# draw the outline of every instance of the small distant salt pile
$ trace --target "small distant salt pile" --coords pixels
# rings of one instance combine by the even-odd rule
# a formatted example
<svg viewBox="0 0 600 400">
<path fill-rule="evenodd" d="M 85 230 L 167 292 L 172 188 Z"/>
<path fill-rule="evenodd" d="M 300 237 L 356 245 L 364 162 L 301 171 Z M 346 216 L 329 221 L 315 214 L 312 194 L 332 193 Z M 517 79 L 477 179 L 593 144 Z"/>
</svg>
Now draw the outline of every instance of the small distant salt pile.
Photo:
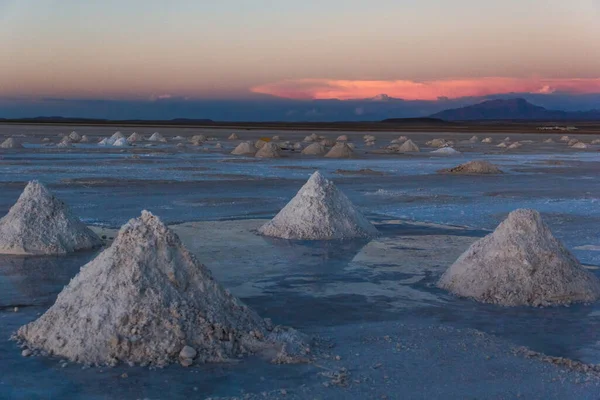
<svg viewBox="0 0 600 400">
<path fill-rule="evenodd" d="M 256 150 L 252 143 L 248 142 L 241 142 L 231 153 L 231 154 L 236 155 L 254 155 L 256 152 Z"/>
<path fill-rule="evenodd" d="M 368 141 L 364 143 L 366 144 L 364 145 L 369 146 L 374 146 L 376 144 L 375 141 Z"/>
<path fill-rule="evenodd" d="M 581 142 L 577 142 L 571 146 L 571 148 L 578 149 L 585 149 L 589 147 L 585 144 L 586 143 Z"/>
<path fill-rule="evenodd" d="M 401 153 L 410 152 L 420 152 L 420 151 L 419 147 L 410 139 L 406 141 L 399 147 L 398 152 L 403 152 Z"/>
<path fill-rule="evenodd" d="M 488 138 L 484 138 L 482 141 L 482 143 L 490 144 L 493 143 L 493 139 L 490 137 L 486 137 Z"/>
<path fill-rule="evenodd" d="M 236 133 L 232 133 L 228 138 L 228 140 L 238 140 L 239 138 L 239 137 Z"/>
<path fill-rule="evenodd" d="M 446 155 L 450 156 L 463 154 L 459 151 L 458 151 L 451 147 L 442 147 L 442 148 L 432 151 L 431 150 L 431 154 L 438 155 Z"/>
<path fill-rule="evenodd" d="M 189 141 L 191 143 L 196 146 L 202 145 L 202 143 L 206 141 L 206 139 L 205 135 L 194 135 Z"/>
<path fill-rule="evenodd" d="M 42 184 L 37 181 L 30 181 L 16 203 L 0 221 L 0 253 L 9 254 L 63 254 L 97 247 L 103 244 L 100 238 L 84 225 L 70 210 L 67 205 L 58 199 Z"/>
<path fill-rule="evenodd" d="M 303 150 L 302 150 L 301 154 L 306 155 L 311 155 L 320 156 L 324 155 L 327 151 L 325 147 L 320 143 L 312 143 Z"/>
<path fill-rule="evenodd" d="M 334 145 L 325 156 L 327 158 L 351 158 L 354 156 L 354 152 L 352 148 L 345 142 L 339 142 Z"/>
<path fill-rule="evenodd" d="M 131 143 L 135 143 L 143 140 L 144 139 L 142 135 L 136 132 L 134 132 L 127 138 L 127 142 L 131 144 Z"/>
<path fill-rule="evenodd" d="M 301 150 L 303 147 L 302 143 L 298 142 L 296 142 L 295 144 L 294 142 L 293 148 L 296 150 Z"/>
<path fill-rule="evenodd" d="M 56 145 L 58 146 L 56 147 L 61 148 L 68 148 L 73 147 L 72 143 L 70 142 L 66 142 L 62 141 Z"/>
<path fill-rule="evenodd" d="M 376 236 L 377 230 L 354 206 L 346 196 L 330 181 L 326 179 L 317 171 L 309 179 L 292 200 L 269 222 L 259 229 L 260 234 L 287 239 L 310 240 L 325 240 L 359 238 L 366 238 Z"/>
<path fill-rule="evenodd" d="M 345 135 L 341 135 L 337 137 L 336 141 L 340 142 L 344 141 L 348 141 L 349 140 L 347 135 L 343 134 Z"/>
<path fill-rule="evenodd" d="M 472 136 L 469 140 L 469 142 L 473 143 L 477 143 L 479 142 L 479 138 L 476 136 Z"/>
<path fill-rule="evenodd" d="M 106 140 L 105 145 L 107 145 L 111 146 L 120 139 L 126 138 L 125 137 L 120 131 L 116 131 L 111 137 Z"/>
<path fill-rule="evenodd" d="M 126 138 L 121 138 L 117 140 L 113 143 L 113 146 L 118 147 L 125 147 L 130 145 L 130 144 Z"/>
<path fill-rule="evenodd" d="M 549 139 L 544 140 L 543 143 L 550 143 L 548 144 L 552 143 L 556 143 L 555 142 L 552 138 L 547 138 Z"/>
<path fill-rule="evenodd" d="M 176 135 L 173 139 L 173 140 L 178 141 L 186 140 L 185 139 L 185 138 L 179 135 L 177 137 Z"/>
<path fill-rule="evenodd" d="M 515 142 L 511 144 L 508 147 L 508 149 L 517 149 L 523 146 L 523 144 L 519 142 Z"/>
<path fill-rule="evenodd" d="M 566 136 L 562 136 L 560 139 L 560 141 L 565 142 L 569 142 L 571 140 L 570 137 L 565 135 Z"/>
<path fill-rule="evenodd" d="M 217 149 L 221 149 L 222 148 L 222 144 L 219 142 L 217 142 L 214 147 Z"/>
<path fill-rule="evenodd" d="M 439 171 L 440 173 L 451 174 L 472 174 L 476 175 L 481 174 L 502 174 L 503 172 L 496 166 L 486 161 L 475 160 L 457 166 L 449 169 L 444 169 Z"/>
<path fill-rule="evenodd" d="M 591 141 L 592 146 L 593 145 L 597 145 L 600 144 L 600 139 L 595 139 Z"/>
<path fill-rule="evenodd" d="M 493 233 L 476 242 L 446 271 L 438 282 L 438 286 L 460 296 L 472 298 L 482 302 L 511 306 L 527 305 L 532 306 L 546 306 L 595 301 L 600 297 L 600 282 L 594 275 L 583 268 L 578 261 L 554 236 L 537 211 L 521 209 L 510 213 L 505 221 L 501 223 Z"/>
<path fill-rule="evenodd" d="M 43 140 L 41 141 L 46 143 L 51 141 L 51 139 L 47 137 L 46 137 L 42 139 Z"/>
<path fill-rule="evenodd" d="M 7 149 L 23 148 L 23 146 L 17 141 L 13 138 L 11 137 L 7 139 L 0 144 L 0 148 Z"/>
<path fill-rule="evenodd" d="M 258 139 L 254 144 L 254 146 L 257 150 L 260 149 L 265 146 L 268 142 L 262 139 Z"/>
<path fill-rule="evenodd" d="M 364 135 L 363 138 L 364 141 L 367 142 L 374 142 L 376 141 L 376 137 L 373 135 Z"/>
<path fill-rule="evenodd" d="M 395 139 L 391 141 L 391 144 L 401 144 L 409 140 L 408 137 L 404 136 L 401 136 L 397 139 Z"/>
<path fill-rule="evenodd" d="M 277 141 L 281 140 L 279 135 L 276 135 L 271 138 L 273 141 Z"/>
<path fill-rule="evenodd" d="M 33 351 L 44 351 L 76 362 L 94 365 L 114 365 L 120 362 L 160 366 L 177 362 L 187 367 L 193 363 L 224 362 L 250 354 L 263 354 L 280 363 L 302 361 L 309 350 L 302 334 L 290 328 L 274 327 L 222 287 L 212 276 L 210 270 L 199 262 L 184 246 L 178 236 L 151 213 L 143 211 L 141 217 L 131 220 L 123 226 L 113 244 L 82 268 L 58 296 L 55 304 L 38 319 L 20 328 L 15 336 Z"/>
<path fill-rule="evenodd" d="M 426 146 L 431 147 L 437 148 L 441 148 L 447 146 L 448 144 L 446 140 L 445 139 L 437 138 L 426 142 Z"/>
<path fill-rule="evenodd" d="M 508 146 L 506 142 L 502 142 L 500 143 L 495 147 L 502 148 L 507 148 Z"/>
<path fill-rule="evenodd" d="M 167 140 L 158 132 L 154 132 L 148 140 L 148 141 L 157 142 L 166 142 Z"/>
<path fill-rule="evenodd" d="M 281 151 L 278 145 L 274 143 L 270 142 L 267 143 L 261 147 L 255 155 L 255 157 L 260 158 L 280 158 L 281 156 Z"/>
<path fill-rule="evenodd" d="M 305 137 L 304 140 L 304 142 L 312 142 L 317 141 L 319 137 L 314 133 L 310 135 Z"/>
<path fill-rule="evenodd" d="M 82 135 L 80 141 L 79 139 L 79 143 L 89 143 L 90 141 L 89 137 L 86 135 Z"/>
<path fill-rule="evenodd" d="M 99 146 L 104 146 L 108 145 L 108 140 L 110 139 L 106 138 L 102 138 L 98 143 Z"/>
<path fill-rule="evenodd" d="M 76 143 L 81 141 L 81 135 L 80 135 L 75 131 L 74 131 L 70 133 L 68 137 L 70 138 L 72 142 Z"/>
<path fill-rule="evenodd" d="M 511 141 L 510 137 L 507 137 L 503 139 L 503 142 L 510 142 Z"/>
</svg>

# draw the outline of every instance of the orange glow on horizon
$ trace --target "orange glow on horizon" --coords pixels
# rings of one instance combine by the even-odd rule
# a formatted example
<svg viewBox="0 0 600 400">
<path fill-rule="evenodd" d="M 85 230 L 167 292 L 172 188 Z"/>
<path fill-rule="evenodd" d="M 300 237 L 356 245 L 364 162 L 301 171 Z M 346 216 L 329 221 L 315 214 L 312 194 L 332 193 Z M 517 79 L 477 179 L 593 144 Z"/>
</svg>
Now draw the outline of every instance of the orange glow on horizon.
<svg viewBox="0 0 600 400">
<path fill-rule="evenodd" d="M 261 85 L 252 88 L 251 92 L 271 95 L 277 97 L 295 99 L 338 99 L 343 100 L 372 98 L 384 93 L 391 97 L 408 100 L 436 100 L 442 97 L 452 98 L 469 97 L 477 97 L 498 94 L 521 93 L 532 93 L 549 94 L 554 93 L 585 94 L 600 93 L 600 78 L 584 79 L 513 78 L 499 77 L 485 77 L 483 78 L 471 78 L 423 81 L 395 80 L 391 81 L 371 80 L 342 80 L 310 79 L 288 80 Z"/>
</svg>

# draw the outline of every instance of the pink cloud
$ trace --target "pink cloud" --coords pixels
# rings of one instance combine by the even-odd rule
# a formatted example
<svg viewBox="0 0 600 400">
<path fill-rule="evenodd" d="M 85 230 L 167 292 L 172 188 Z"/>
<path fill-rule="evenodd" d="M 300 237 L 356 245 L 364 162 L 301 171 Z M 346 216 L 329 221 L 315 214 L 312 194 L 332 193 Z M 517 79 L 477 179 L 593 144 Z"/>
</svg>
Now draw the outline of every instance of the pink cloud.
<svg viewBox="0 0 600 400">
<path fill-rule="evenodd" d="M 370 98 L 385 93 L 392 97 L 410 100 L 435 100 L 441 97 L 453 98 L 513 93 L 533 93 L 550 94 L 556 92 L 575 94 L 600 93 L 600 78 L 579 79 L 518 78 L 496 77 L 454 79 L 423 81 L 397 80 L 388 81 L 376 80 L 343 80 L 309 79 L 286 80 L 253 87 L 252 92 L 272 95 L 278 97 L 300 99 L 351 99 Z"/>
</svg>

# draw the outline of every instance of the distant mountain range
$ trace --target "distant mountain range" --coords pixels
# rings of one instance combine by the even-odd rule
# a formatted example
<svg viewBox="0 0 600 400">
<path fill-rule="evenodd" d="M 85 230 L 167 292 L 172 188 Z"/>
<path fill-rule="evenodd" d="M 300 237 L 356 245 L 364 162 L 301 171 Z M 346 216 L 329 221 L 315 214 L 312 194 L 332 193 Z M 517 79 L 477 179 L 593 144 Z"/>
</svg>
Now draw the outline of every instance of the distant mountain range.
<svg viewBox="0 0 600 400">
<path fill-rule="evenodd" d="M 561 121 L 585 121 L 600 120 L 600 110 L 578 111 L 569 111 L 550 110 L 533 104 L 522 98 L 514 99 L 500 99 L 485 101 L 478 104 L 442 111 L 434 114 L 429 117 L 450 121 L 498 120 Z"/>
</svg>

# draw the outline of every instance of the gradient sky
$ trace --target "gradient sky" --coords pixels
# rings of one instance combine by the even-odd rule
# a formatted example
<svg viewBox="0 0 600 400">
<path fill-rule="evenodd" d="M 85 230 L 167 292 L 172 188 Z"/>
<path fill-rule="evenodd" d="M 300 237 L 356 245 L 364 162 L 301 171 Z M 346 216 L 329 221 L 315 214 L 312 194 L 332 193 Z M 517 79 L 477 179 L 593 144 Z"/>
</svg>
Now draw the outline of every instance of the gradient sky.
<svg viewBox="0 0 600 400">
<path fill-rule="evenodd" d="M 511 0 L 495 1 L 473 0 L 223 0 L 215 1 L 193 0 L 113 0 L 93 1 L 71 0 L 0 0 L 0 98 L 39 98 L 148 99 L 174 97 L 209 99 L 249 98 L 262 94 L 291 98 L 363 98 L 385 93 L 397 98 L 430 100 L 441 96 L 450 98 L 513 92 L 542 93 L 600 93 L 600 0 Z"/>
</svg>

